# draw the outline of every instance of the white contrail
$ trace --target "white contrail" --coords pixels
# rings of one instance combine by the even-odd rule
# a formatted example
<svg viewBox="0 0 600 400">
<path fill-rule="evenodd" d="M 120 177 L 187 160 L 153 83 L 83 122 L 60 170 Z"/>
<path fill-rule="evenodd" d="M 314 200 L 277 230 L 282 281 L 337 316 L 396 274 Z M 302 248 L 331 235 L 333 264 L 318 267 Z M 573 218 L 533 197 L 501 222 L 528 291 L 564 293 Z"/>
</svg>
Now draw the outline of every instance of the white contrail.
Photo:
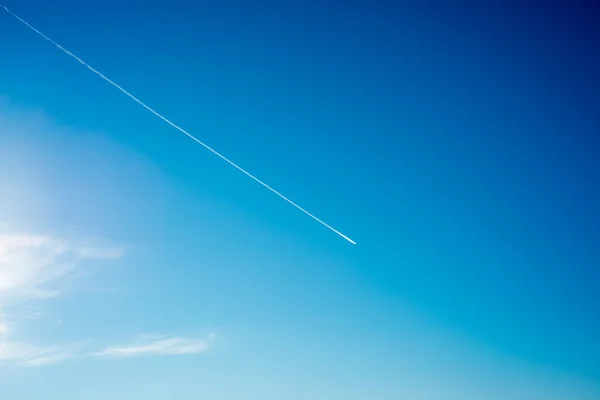
<svg viewBox="0 0 600 400">
<path fill-rule="evenodd" d="M 10 10 L 5 5 L 0 5 L 3 8 L 14 17 L 35 32 L 54 45 L 59 49 L 74 59 L 120 91 L 124 94 L 171 126 L 187 136 L 220 158 L 269 190 L 301 211 L 313 219 L 348 241 L 354 245 L 357 243 L 353 240 L 323 221 L 280 193 L 224 156 L 213 149 L 147 105 L 120 86 L 75 55 L 59 44 L 51 39 Z"/>
</svg>

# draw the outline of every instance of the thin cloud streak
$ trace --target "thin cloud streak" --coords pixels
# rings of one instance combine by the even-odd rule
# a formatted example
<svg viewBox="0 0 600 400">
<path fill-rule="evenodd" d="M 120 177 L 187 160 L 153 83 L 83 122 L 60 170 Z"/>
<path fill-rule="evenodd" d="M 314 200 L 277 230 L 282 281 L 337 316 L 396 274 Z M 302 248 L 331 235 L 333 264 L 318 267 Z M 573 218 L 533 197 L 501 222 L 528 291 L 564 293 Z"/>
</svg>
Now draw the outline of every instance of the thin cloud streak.
<svg viewBox="0 0 600 400">
<path fill-rule="evenodd" d="M 143 356 L 190 355 L 204 353 L 212 347 L 215 339 L 215 334 L 210 334 L 207 339 L 194 339 L 179 337 L 175 337 L 148 342 L 135 343 L 127 345 L 114 347 L 109 347 L 92 355 L 95 357 L 100 358 L 127 358 Z"/>
<path fill-rule="evenodd" d="M 356 246 L 356 242 L 311 213 L 279 192 L 215 150 L 150 107 L 116 83 L 107 77 L 62 46 L 47 36 L 17 15 L 5 6 L 0 6 L 26 26 L 41 36 L 46 40 L 71 57 L 114 87 L 156 116 L 165 122 L 202 146 L 206 149 L 267 189 L 302 212 L 352 244 Z"/>
<path fill-rule="evenodd" d="M 24 343 L 12 341 L 7 338 L 0 338 L 0 362 L 21 367 L 29 367 L 42 366 L 54 364 L 78 357 L 81 353 L 77 346 L 49 346 L 45 347 Z"/>
<path fill-rule="evenodd" d="M 173 336 L 153 341 L 144 341 L 116 346 L 110 346 L 98 351 L 91 351 L 87 349 L 83 342 L 69 346 L 52 346 L 45 347 L 11 341 L 6 338 L 0 338 L 0 365 L 6 364 L 18 367 L 41 367 L 78 359 L 126 359 L 138 357 L 158 357 L 163 356 L 198 355 L 209 351 L 215 343 L 216 335 L 212 334 L 203 339 Z"/>
</svg>

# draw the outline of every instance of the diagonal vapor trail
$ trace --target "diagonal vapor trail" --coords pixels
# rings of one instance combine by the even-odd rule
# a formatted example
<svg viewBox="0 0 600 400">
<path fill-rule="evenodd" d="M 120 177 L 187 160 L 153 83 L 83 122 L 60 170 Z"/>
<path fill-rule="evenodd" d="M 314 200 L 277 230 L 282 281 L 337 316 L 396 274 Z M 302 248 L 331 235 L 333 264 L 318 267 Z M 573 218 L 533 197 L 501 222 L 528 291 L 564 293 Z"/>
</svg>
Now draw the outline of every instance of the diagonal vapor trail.
<svg viewBox="0 0 600 400">
<path fill-rule="evenodd" d="M 150 112 L 171 126 L 187 136 L 229 164 L 278 196 L 302 212 L 352 244 L 356 246 L 356 242 L 345 235 L 306 210 L 247 171 L 239 166 L 174 123 L 150 107 L 110 79 L 59 44 L 28 23 L 5 6 L 0 4 L 0 6 L 15 18 L 49 42 L 84 66 Z"/>
</svg>

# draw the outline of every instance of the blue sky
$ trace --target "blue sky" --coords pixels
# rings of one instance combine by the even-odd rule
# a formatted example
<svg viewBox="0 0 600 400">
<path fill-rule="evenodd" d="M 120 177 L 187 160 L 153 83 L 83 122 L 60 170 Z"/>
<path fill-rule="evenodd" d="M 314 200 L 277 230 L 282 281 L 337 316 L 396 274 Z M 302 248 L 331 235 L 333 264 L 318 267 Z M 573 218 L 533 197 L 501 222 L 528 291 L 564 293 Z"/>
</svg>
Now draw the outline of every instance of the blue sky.
<svg viewBox="0 0 600 400">
<path fill-rule="evenodd" d="M 600 93 L 598 11 L 580 2 L 550 2 L 543 9 L 502 2 L 350 2 L 343 7 L 333 2 L 171 2 L 106 1 L 99 5 L 71 0 L 56 2 L 24 0 L 6 6 L 178 124 L 359 243 L 352 246 L 174 130 L 33 33 L 2 10 L 0 18 L 0 272 L 0 398 L 122 399 L 139 398 L 354 399 L 600 399 L 599 188 L 598 142 Z"/>
</svg>

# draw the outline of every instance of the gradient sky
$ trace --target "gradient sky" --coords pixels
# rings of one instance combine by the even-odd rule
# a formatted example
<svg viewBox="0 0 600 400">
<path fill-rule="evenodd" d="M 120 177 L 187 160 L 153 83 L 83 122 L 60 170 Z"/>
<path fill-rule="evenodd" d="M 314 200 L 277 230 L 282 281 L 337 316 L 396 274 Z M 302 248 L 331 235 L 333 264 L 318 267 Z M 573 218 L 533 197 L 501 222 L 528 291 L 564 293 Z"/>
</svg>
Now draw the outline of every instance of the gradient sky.
<svg viewBox="0 0 600 400">
<path fill-rule="evenodd" d="M 109 0 L 103 2 L 6 0 L 12 10 L 179 125 L 358 242 L 352 246 L 174 130 L 33 33 L 2 9 L 0 20 L 0 398 L 21 399 L 315 399 L 474 399 L 556 400 L 600 399 L 600 140 L 600 10 L 582 1 L 531 3 L 500 1 L 309 2 L 177 1 L 169 2 Z"/>
</svg>

